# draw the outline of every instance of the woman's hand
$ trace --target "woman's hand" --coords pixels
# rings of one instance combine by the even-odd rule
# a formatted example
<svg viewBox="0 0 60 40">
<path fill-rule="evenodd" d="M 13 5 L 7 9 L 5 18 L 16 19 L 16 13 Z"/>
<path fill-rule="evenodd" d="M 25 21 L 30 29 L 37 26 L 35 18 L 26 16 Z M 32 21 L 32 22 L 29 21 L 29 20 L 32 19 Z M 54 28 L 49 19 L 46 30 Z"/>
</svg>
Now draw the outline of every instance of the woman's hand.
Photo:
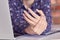
<svg viewBox="0 0 60 40">
<path fill-rule="evenodd" d="M 28 34 L 36 34 L 40 35 L 44 30 L 45 32 L 45 30 L 47 26 L 46 18 L 43 12 L 42 11 L 37 9 L 36 11 L 41 15 L 39 16 L 29 8 L 28 7 L 28 11 L 34 16 L 33 18 L 30 14 L 29 16 L 29 13 L 26 11 L 25 10 L 23 15 L 25 19 L 30 25 L 29 27 L 25 29 Z"/>
<path fill-rule="evenodd" d="M 40 20 L 40 16 L 38 16 L 35 12 L 32 11 L 29 7 L 28 10 L 30 12 L 30 14 L 28 12 L 24 10 L 24 13 L 23 15 L 25 19 L 30 25 L 36 25 L 37 22 Z M 30 14 L 32 14 L 32 15 L 35 16 L 33 17 Z M 34 18 L 35 17 L 35 18 Z"/>
<path fill-rule="evenodd" d="M 41 15 L 40 18 L 39 22 L 38 22 L 32 30 L 35 30 L 33 31 L 37 33 L 36 34 L 40 35 L 41 34 L 46 30 L 47 24 L 46 18 L 44 14 L 41 10 L 37 10 L 37 12 Z"/>
</svg>

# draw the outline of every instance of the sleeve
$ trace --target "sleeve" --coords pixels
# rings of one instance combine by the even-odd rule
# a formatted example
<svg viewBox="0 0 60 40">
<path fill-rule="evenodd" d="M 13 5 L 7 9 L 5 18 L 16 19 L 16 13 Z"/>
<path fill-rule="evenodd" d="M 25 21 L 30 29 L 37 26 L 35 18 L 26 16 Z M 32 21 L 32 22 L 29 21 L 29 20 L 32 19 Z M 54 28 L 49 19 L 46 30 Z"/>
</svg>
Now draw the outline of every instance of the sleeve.
<svg viewBox="0 0 60 40">
<path fill-rule="evenodd" d="M 46 17 L 46 20 L 48 24 L 46 30 L 42 33 L 45 34 L 51 30 L 52 19 L 51 14 L 51 7 L 50 0 L 41 0 L 41 8 L 44 13 Z"/>
<path fill-rule="evenodd" d="M 23 20 L 21 21 L 20 10 L 19 9 L 17 9 L 17 6 L 19 6 L 19 3 L 20 1 L 17 0 L 8 0 L 9 1 L 9 9 L 10 9 L 11 19 L 12 20 L 12 26 L 13 26 L 14 36 L 19 36 L 20 35 L 26 34 L 23 32 L 23 29 L 25 29 L 25 27 L 23 27 L 24 25 L 23 23 L 25 22 Z M 22 25 L 23 24 L 23 26 Z M 23 22 L 23 23 L 22 22 Z"/>
</svg>

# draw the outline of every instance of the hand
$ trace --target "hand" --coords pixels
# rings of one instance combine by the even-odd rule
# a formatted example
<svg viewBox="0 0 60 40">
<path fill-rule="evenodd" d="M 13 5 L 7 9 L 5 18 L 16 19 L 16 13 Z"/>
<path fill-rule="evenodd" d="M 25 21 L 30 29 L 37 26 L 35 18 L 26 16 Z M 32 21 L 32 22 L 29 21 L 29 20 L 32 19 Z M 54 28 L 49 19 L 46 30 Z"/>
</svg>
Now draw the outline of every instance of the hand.
<svg viewBox="0 0 60 40">
<path fill-rule="evenodd" d="M 31 29 L 35 31 L 33 32 L 37 32 L 35 33 L 39 35 L 41 34 L 45 31 L 47 27 L 47 23 L 46 18 L 44 14 L 41 10 L 37 10 L 37 12 L 41 14 L 39 22 L 36 24 L 34 28 Z"/>
<path fill-rule="evenodd" d="M 36 25 L 36 23 L 40 20 L 40 16 L 39 16 L 29 8 L 28 7 L 28 11 L 36 18 L 33 18 L 28 12 L 24 10 L 24 14 L 23 15 L 26 21 L 31 25 Z"/>
<path fill-rule="evenodd" d="M 29 15 L 27 11 L 26 12 L 25 10 L 23 15 L 25 19 L 30 25 L 30 27 L 26 28 L 26 32 L 29 34 L 38 34 L 39 35 L 46 29 L 47 25 L 46 18 L 42 11 L 37 9 L 36 11 L 42 16 L 39 16 L 29 8 L 28 7 L 28 11 L 34 16 L 34 18 L 30 15 Z"/>
</svg>

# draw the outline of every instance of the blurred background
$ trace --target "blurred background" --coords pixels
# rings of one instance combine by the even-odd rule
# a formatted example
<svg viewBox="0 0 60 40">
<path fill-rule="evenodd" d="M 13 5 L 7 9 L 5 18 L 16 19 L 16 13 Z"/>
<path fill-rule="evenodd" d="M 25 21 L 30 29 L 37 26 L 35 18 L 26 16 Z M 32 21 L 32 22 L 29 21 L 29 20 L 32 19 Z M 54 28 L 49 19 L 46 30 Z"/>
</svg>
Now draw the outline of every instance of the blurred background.
<svg viewBox="0 0 60 40">
<path fill-rule="evenodd" d="M 51 4 L 52 14 L 52 20 L 53 24 L 60 24 L 60 0 L 51 0 Z"/>
</svg>

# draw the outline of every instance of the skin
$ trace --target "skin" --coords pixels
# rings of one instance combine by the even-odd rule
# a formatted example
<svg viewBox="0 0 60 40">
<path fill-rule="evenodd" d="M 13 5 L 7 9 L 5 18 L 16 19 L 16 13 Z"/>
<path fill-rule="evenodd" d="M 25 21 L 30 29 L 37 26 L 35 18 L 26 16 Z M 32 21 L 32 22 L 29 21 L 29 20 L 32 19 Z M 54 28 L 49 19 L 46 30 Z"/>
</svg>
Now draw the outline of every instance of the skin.
<svg viewBox="0 0 60 40">
<path fill-rule="evenodd" d="M 38 35 L 42 34 L 42 32 L 46 30 L 47 24 L 46 18 L 43 12 L 43 11 L 36 9 L 36 11 L 42 16 L 38 16 L 35 12 L 30 9 L 28 5 L 25 5 L 27 9 L 35 18 L 34 18 L 25 10 L 24 9 L 24 14 L 23 15 L 25 19 L 30 25 L 29 27 L 24 30 L 25 32 L 32 35 L 37 34 Z M 29 0 L 29 1 L 30 1 L 31 0 Z M 28 2 L 28 1 L 27 0 L 27 2 Z M 29 4 L 30 4 L 30 3 L 29 2 Z"/>
<path fill-rule="evenodd" d="M 31 7 L 31 6 L 34 2 L 34 0 L 23 0 L 23 3 L 26 9 L 30 7 Z"/>
</svg>

